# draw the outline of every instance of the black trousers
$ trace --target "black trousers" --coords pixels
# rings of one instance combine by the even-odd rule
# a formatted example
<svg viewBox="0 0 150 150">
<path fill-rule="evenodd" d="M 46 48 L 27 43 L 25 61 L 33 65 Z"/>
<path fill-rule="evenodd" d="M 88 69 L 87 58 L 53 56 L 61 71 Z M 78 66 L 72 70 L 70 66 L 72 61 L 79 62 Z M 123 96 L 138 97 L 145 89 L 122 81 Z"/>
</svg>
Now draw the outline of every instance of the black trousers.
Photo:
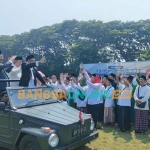
<svg viewBox="0 0 150 150">
<path fill-rule="evenodd" d="M 100 103 L 99 105 L 98 103 L 98 121 L 100 122 L 104 122 L 104 103 Z"/>
<path fill-rule="evenodd" d="M 89 114 L 91 114 L 94 122 L 95 124 L 95 129 L 97 125 L 97 121 L 98 117 L 97 118 L 98 114 L 98 104 L 93 105 L 89 105 L 88 103 L 87 108 L 88 115 Z"/>
<path fill-rule="evenodd" d="M 77 109 L 77 103 L 74 103 L 75 109 Z"/>
<path fill-rule="evenodd" d="M 120 130 L 125 130 L 126 131 L 130 130 L 131 126 L 131 110 L 130 106 L 120 106 L 119 108 L 120 114 L 119 116 L 120 120 L 119 118 L 120 125 L 119 123 Z"/>
<path fill-rule="evenodd" d="M 118 113 L 117 100 L 115 99 L 114 101 L 115 105 L 114 109 L 115 117 L 115 123 L 118 123 Z"/>
<path fill-rule="evenodd" d="M 118 116 L 117 123 L 119 126 L 120 122 L 120 105 L 117 105 L 117 118 Z"/>
</svg>

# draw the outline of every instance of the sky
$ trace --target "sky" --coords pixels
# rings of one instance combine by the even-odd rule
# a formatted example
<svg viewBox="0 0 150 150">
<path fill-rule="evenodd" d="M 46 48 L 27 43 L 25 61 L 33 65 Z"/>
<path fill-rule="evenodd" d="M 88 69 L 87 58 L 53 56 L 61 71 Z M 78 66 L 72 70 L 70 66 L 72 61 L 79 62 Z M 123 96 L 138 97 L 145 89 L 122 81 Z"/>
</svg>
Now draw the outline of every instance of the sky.
<svg viewBox="0 0 150 150">
<path fill-rule="evenodd" d="M 125 22 L 128 21 L 134 21 L 150 19 L 150 0 L 0 0 L 0 35 L 11 35 L 20 34 L 24 32 L 28 32 L 32 29 L 36 29 L 45 26 L 49 26 L 54 24 L 63 22 L 65 20 L 70 20 L 75 19 L 80 21 L 82 20 L 86 21 L 91 20 L 100 20 L 104 22 L 107 22 L 115 20 L 120 20 Z"/>
</svg>

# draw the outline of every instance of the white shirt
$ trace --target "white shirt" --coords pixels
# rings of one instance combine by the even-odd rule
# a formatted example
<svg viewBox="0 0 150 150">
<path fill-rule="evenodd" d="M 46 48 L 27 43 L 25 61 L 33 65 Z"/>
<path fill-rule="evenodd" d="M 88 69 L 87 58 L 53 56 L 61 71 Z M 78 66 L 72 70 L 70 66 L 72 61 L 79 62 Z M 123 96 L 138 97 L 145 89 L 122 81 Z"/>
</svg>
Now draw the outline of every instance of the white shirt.
<svg viewBox="0 0 150 150">
<path fill-rule="evenodd" d="M 100 100 L 100 91 L 102 84 L 100 83 L 94 83 L 96 84 L 91 83 L 91 80 L 88 74 L 84 69 L 83 72 L 87 81 L 86 82 L 88 86 L 87 94 L 88 104 L 91 105 L 99 104 Z"/>
<path fill-rule="evenodd" d="M 48 85 L 53 88 L 53 92 L 59 94 L 57 93 L 61 93 L 62 89 L 61 90 L 61 86 L 57 81 L 54 83 L 52 82 Z"/>
<path fill-rule="evenodd" d="M 72 87 L 71 86 L 69 83 L 68 85 L 62 84 L 61 87 L 61 89 L 65 91 L 66 94 L 70 91 Z"/>
<path fill-rule="evenodd" d="M 77 93 L 78 95 L 78 90 L 75 88 L 71 86 L 71 90 L 69 91 L 73 92 L 73 97 L 74 103 L 77 103 L 78 99 Z"/>
<path fill-rule="evenodd" d="M 19 67 L 18 67 L 14 65 L 14 66 L 10 72 L 9 75 L 10 79 L 15 80 L 20 80 L 22 72 L 21 70 L 21 66 Z M 12 87 L 13 86 L 19 86 L 19 82 L 10 82 L 10 86 Z"/>
<path fill-rule="evenodd" d="M 99 103 L 103 103 L 104 101 L 104 95 L 105 87 L 102 85 L 100 89 L 100 96 Z"/>
<path fill-rule="evenodd" d="M 57 90 L 61 88 L 61 85 L 56 81 L 54 84 L 53 82 L 49 84 L 50 86 L 51 87 L 55 90 Z"/>
<path fill-rule="evenodd" d="M 149 80 L 148 78 L 147 83 L 150 84 L 150 79 Z"/>
<path fill-rule="evenodd" d="M 132 83 L 136 85 L 138 85 L 137 80 L 136 82 L 136 77 L 134 77 Z"/>
<path fill-rule="evenodd" d="M 63 82 L 61 85 L 61 89 L 65 92 L 68 97 L 69 95 L 68 95 L 71 90 L 71 85 L 69 84 L 70 85 L 65 85 Z M 69 101 L 69 97 L 67 99 L 67 103 Z"/>
<path fill-rule="evenodd" d="M 130 87 L 127 87 L 124 85 L 120 83 L 119 84 L 118 86 L 119 88 L 120 91 L 121 89 L 120 98 L 118 98 L 118 100 L 117 104 L 120 106 L 131 106 L 132 91 L 133 89 L 131 85 L 128 86 Z M 127 94 L 127 97 L 130 97 L 125 99 L 122 97 L 126 96 Z M 125 90 L 130 91 L 128 93 L 123 91 Z"/>
<path fill-rule="evenodd" d="M 112 97 L 114 93 L 114 88 L 111 84 L 111 86 L 106 87 L 104 94 L 105 94 L 105 102 L 104 106 L 106 107 L 110 107 L 114 106 L 114 101 Z"/>
<path fill-rule="evenodd" d="M 33 68 L 30 68 L 31 72 L 31 78 L 29 82 L 28 87 L 34 87 L 35 86 L 34 81 Z M 38 64 L 40 63 L 36 62 L 36 66 L 40 65 Z"/>
<path fill-rule="evenodd" d="M 138 96 L 138 87 L 139 87 L 139 97 L 144 97 L 140 99 L 142 103 L 143 102 L 146 102 L 146 104 L 145 108 L 140 108 L 136 106 L 136 102 L 134 108 L 136 109 L 145 110 L 149 110 L 148 101 L 148 100 L 150 96 L 150 87 L 146 85 L 142 87 L 143 86 L 138 86 L 137 86 L 135 91 L 134 96 L 135 101 L 139 99 Z"/>
<path fill-rule="evenodd" d="M 88 85 L 88 89 L 87 94 L 88 104 L 91 105 L 99 104 L 100 102 L 100 91 L 102 84 L 98 83 L 96 83 L 94 84 L 89 81 L 86 81 L 87 85 Z"/>
<path fill-rule="evenodd" d="M 75 90 L 75 97 L 77 105 L 77 107 L 86 107 L 87 102 L 86 95 L 88 87 L 88 86 L 81 87 L 81 86 L 76 84 L 72 81 L 71 80 L 71 85 Z M 80 93 L 79 94 L 79 90 L 83 92 L 84 95 L 85 93 L 85 99 L 84 100 L 80 100 L 78 97 Z"/>
</svg>

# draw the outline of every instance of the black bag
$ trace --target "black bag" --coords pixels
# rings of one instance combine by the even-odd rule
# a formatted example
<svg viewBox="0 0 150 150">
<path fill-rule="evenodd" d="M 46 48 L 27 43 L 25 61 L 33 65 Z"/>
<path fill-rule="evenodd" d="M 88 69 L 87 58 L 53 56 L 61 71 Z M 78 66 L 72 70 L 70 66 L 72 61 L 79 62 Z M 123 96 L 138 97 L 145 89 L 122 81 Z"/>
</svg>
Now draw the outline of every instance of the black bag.
<svg viewBox="0 0 150 150">
<path fill-rule="evenodd" d="M 139 108 L 145 108 L 146 104 L 146 102 L 143 102 L 137 105 Z"/>
<path fill-rule="evenodd" d="M 79 92 L 78 98 L 83 101 L 85 100 L 85 95 L 81 92 L 83 91 L 79 90 L 80 94 Z"/>
<path fill-rule="evenodd" d="M 136 104 L 137 107 L 141 108 L 145 108 L 146 104 L 146 102 L 141 102 L 140 104 Z M 139 89 L 140 85 L 138 88 L 138 98 L 141 99 L 144 97 L 139 97 Z"/>
</svg>

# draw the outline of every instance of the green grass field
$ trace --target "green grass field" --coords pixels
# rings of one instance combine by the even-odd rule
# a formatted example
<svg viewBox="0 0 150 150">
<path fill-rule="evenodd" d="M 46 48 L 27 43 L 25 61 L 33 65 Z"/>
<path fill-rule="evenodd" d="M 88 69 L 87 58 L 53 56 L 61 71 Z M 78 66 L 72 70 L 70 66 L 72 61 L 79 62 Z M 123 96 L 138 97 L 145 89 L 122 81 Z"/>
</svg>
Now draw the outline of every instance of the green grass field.
<svg viewBox="0 0 150 150">
<path fill-rule="evenodd" d="M 89 144 L 88 144 L 83 148 L 77 149 L 80 150 L 150 150 L 150 133 L 149 131 L 149 135 L 136 134 L 135 135 L 134 130 L 129 133 L 124 133 L 120 132 L 118 128 L 112 127 L 103 127 L 103 129 L 102 130 L 98 130 L 99 136 L 97 140 L 93 141 Z"/>
<path fill-rule="evenodd" d="M 123 133 L 118 130 L 118 128 L 112 127 L 106 127 L 104 126 L 102 130 L 98 130 L 99 134 L 99 136 L 97 140 L 91 142 L 91 143 L 86 145 L 85 147 L 79 148 L 76 150 L 150 150 L 150 133 L 149 131 L 149 135 L 135 134 L 133 130 L 131 133 Z M 5 149 L 4 149 L 0 148 L 0 150 L 7 150 Z"/>
</svg>

